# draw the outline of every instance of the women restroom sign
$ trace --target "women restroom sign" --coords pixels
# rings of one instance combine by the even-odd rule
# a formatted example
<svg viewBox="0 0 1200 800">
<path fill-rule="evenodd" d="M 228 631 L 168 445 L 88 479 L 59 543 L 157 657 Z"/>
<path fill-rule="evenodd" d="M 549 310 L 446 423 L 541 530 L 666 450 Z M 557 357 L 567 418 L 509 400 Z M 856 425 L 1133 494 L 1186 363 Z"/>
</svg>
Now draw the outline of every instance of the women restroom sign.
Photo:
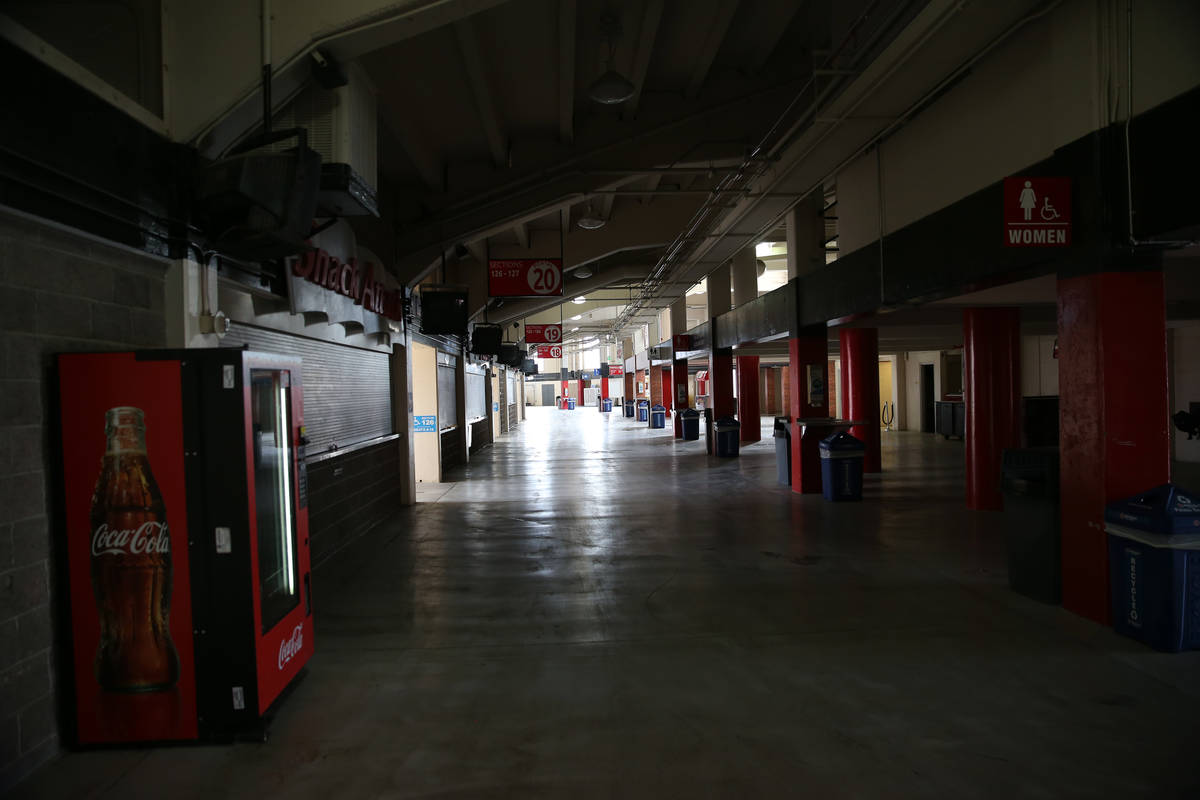
<svg viewBox="0 0 1200 800">
<path fill-rule="evenodd" d="M 1071 244 L 1071 179 L 1062 177 L 1042 177 L 1025 176 L 1005 178 L 1004 197 L 1005 245 L 1011 247 L 1065 247 Z"/>
</svg>

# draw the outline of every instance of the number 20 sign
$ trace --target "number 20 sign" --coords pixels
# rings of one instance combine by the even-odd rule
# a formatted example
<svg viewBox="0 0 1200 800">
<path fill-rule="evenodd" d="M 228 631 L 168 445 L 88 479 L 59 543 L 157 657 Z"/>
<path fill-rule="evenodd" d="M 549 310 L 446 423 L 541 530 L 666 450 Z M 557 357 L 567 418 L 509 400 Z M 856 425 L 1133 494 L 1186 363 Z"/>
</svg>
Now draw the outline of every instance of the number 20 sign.
<svg viewBox="0 0 1200 800">
<path fill-rule="evenodd" d="M 562 266 L 561 259 L 518 259 L 516 260 L 489 260 L 489 297 L 563 296 Z"/>
</svg>

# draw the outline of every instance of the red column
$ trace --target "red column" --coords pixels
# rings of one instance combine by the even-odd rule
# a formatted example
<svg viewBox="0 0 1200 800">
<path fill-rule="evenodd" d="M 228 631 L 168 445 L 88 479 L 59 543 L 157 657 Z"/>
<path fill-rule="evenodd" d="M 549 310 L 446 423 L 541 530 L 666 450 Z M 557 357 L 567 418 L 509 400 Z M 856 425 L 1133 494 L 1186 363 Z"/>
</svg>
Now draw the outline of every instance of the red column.
<svg viewBox="0 0 1200 800">
<path fill-rule="evenodd" d="M 826 366 L 827 362 L 826 328 L 819 326 L 789 339 L 789 366 L 786 373 L 785 397 L 788 403 L 787 410 L 793 421 L 791 442 L 792 462 L 792 491 L 800 493 L 820 493 L 822 489 L 819 454 L 819 441 L 823 432 L 828 431 L 814 426 L 807 428 L 794 420 L 829 417 L 831 397 Z M 824 396 L 809 392 L 810 367 L 819 381 L 824 370 Z"/>
<path fill-rule="evenodd" d="M 736 410 L 733 394 L 733 360 L 731 354 L 720 354 L 712 352 L 709 374 L 710 390 L 714 421 L 722 418 L 735 416 Z"/>
<path fill-rule="evenodd" d="M 1059 351 L 1061 534 L 1063 607 L 1099 622 L 1109 622 L 1107 541 L 1103 529 L 1103 506 L 1169 480 L 1170 438 L 1163 275 L 1161 271 L 1095 274 L 1058 280 L 1058 347 Z"/>
<path fill-rule="evenodd" d="M 842 395 L 845 406 L 844 418 L 865 421 L 863 425 L 855 426 L 848 431 L 866 445 L 863 468 L 865 473 L 877 473 L 881 471 L 879 416 L 880 412 L 878 350 L 878 331 L 873 328 L 844 328 L 839 331 L 842 366 Z"/>
<path fill-rule="evenodd" d="M 738 356 L 737 361 L 738 399 L 738 417 L 741 424 L 740 433 L 740 443 L 761 441 L 761 420 L 759 380 L 760 379 L 759 356 Z"/>
<path fill-rule="evenodd" d="M 689 407 L 687 384 L 688 371 L 686 359 L 674 359 L 671 371 L 671 382 L 674 393 L 674 407 L 678 412 Z M 674 424 L 675 438 L 682 438 L 682 426 L 680 414 L 676 413 Z"/>
<path fill-rule="evenodd" d="M 569 381 L 563 380 L 561 384 L 560 405 L 560 409 L 567 409 L 567 399 L 568 395 Z"/>
<path fill-rule="evenodd" d="M 1001 480 L 1002 450 L 1020 446 L 1020 312 L 1014 308 L 979 308 L 964 310 L 964 324 L 966 499 L 968 508 L 975 510 L 1002 510 Z"/>
<path fill-rule="evenodd" d="M 583 408 L 584 399 L 585 379 L 579 377 L 578 382 L 578 391 L 577 408 Z"/>
<path fill-rule="evenodd" d="M 609 378 L 602 376 L 600 379 L 600 396 L 603 400 L 609 398 Z"/>
<path fill-rule="evenodd" d="M 665 417 L 670 418 L 673 406 L 672 397 L 673 393 L 672 370 L 671 366 L 663 366 L 661 373 L 661 403 L 665 410 Z"/>
</svg>

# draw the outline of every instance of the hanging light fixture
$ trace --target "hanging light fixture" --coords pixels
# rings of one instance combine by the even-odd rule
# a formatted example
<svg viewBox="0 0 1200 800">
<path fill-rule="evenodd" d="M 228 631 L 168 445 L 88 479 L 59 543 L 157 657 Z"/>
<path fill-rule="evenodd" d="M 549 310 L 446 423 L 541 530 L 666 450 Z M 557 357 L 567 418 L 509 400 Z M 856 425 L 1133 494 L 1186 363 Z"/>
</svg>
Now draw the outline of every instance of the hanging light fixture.
<svg viewBox="0 0 1200 800">
<path fill-rule="evenodd" d="M 595 102 L 607 105 L 620 104 L 631 98 L 636 90 L 633 83 L 614 69 L 612 65 L 616 39 L 621 35 L 621 27 L 617 16 L 610 11 L 606 11 L 600 18 L 600 32 L 608 47 L 605 72 L 591 84 L 588 90 L 588 96 Z"/>
<path fill-rule="evenodd" d="M 601 228 L 606 224 L 607 220 L 595 213 L 592 208 L 590 200 L 586 206 L 584 211 L 577 220 L 576 224 L 582 229 L 587 230 L 595 230 Z"/>
</svg>

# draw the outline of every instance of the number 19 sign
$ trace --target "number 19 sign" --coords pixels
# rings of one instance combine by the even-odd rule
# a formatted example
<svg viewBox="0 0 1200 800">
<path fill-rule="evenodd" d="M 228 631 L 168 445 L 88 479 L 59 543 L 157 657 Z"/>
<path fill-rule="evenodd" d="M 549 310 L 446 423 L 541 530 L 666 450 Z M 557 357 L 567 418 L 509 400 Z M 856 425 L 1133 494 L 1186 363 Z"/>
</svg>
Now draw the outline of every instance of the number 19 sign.
<svg viewBox="0 0 1200 800">
<path fill-rule="evenodd" d="M 561 259 L 543 259 L 489 260 L 489 297 L 563 296 L 563 287 Z"/>
</svg>

